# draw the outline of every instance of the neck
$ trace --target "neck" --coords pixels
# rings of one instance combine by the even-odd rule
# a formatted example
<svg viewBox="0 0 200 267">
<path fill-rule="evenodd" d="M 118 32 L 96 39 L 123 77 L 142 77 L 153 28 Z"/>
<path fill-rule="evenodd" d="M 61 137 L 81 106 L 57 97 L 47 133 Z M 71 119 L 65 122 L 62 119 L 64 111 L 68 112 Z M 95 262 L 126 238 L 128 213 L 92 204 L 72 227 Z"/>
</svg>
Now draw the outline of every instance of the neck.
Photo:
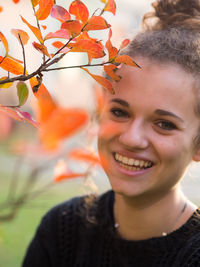
<svg viewBox="0 0 200 267">
<path fill-rule="evenodd" d="M 116 193 L 115 194 L 114 214 L 115 220 L 118 224 L 117 230 L 119 235 L 124 238 L 130 240 L 139 240 L 146 239 L 154 237 L 162 236 L 163 232 L 169 233 L 180 227 L 191 216 L 195 209 L 186 199 L 181 191 L 177 187 L 160 198 L 159 197 L 155 198 L 155 196 L 150 199 L 150 198 L 145 197 L 144 200 L 129 197 Z M 187 206 L 184 210 L 185 203 L 187 203 Z"/>
</svg>

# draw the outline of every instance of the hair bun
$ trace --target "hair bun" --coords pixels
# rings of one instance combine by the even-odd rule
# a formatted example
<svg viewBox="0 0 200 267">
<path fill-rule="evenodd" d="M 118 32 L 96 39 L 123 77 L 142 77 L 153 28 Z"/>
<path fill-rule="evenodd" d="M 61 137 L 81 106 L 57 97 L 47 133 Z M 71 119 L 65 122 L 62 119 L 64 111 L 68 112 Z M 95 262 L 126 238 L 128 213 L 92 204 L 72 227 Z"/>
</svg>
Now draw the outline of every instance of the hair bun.
<svg viewBox="0 0 200 267">
<path fill-rule="evenodd" d="M 161 30 L 165 29 L 169 27 L 176 27 L 178 26 L 186 28 L 192 30 L 200 30 L 200 0 L 158 0 L 152 3 L 154 10 L 155 11 L 145 14 L 145 15 L 143 19 L 143 26 L 148 30 Z M 153 18 L 157 20 L 148 20 Z"/>
</svg>

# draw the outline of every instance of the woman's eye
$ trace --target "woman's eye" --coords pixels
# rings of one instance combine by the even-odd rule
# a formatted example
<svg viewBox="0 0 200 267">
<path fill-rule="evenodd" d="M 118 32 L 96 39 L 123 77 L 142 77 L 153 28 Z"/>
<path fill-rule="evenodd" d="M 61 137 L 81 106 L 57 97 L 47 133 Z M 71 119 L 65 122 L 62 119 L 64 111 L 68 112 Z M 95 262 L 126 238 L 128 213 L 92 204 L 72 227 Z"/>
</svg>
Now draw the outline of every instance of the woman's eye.
<svg viewBox="0 0 200 267">
<path fill-rule="evenodd" d="M 176 125 L 174 123 L 167 121 L 161 121 L 156 124 L 160 127 L 160 128 L 164 130 L 168 130 L 168 131 L 177 129 Z"/>
<path fill-rule="evenodd" d="M 128 117 L 128 113 L 125 111 L 119 108 L 113 108 L 110 110 L 111 112 L 114 116 L 119 118 L 120 117 L 126 117 L 127 118 Z"/>
</svg>

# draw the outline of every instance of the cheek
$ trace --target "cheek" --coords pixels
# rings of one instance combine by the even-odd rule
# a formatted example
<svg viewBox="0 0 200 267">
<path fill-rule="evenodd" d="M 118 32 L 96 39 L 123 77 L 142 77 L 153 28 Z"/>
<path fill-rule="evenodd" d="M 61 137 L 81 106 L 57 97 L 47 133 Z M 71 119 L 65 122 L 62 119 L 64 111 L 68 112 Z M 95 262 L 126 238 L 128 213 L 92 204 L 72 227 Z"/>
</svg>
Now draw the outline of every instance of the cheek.
<svg viewBox="0 0 200 267">
<path fill-rule="evenodd" d="M 107 120 L 103 121 L 103 120 L 99 122 L 99 126 L 98 139 L 101 139 L 108 140 L 114 137 L 115 136 L 119 135 L 121 133 L 122 129 L 121 125 L 118 125 L 120 124 L 113 121 Z"/>
<path fill-rule="evenodd" d="M 169 163 L 173 162 L 176 164 L 178 164 L 180 162 L 187 162 L 187 163 L 191 160 L 192 154 L 192 144 L 189 143 L 187 139 L 186 141 L 185 139 L 180 137 L 178 138 L 173 138 L 172 136 L 168 138 L 166 138 L 163 140 L 157 141 L 156 146 L 157 146 L 157 150 L 160 155 L 161 161 L 162 159 L 164 160 L 169 162 Z"/>
</svg>

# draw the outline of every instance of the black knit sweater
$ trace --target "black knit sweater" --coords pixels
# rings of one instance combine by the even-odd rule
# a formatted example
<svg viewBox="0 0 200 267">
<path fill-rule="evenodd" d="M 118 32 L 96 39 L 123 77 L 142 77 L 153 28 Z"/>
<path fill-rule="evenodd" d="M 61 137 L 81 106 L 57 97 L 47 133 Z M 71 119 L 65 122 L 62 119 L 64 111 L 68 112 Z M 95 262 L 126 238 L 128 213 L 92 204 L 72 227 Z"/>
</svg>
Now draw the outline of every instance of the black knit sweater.
<svg viewBox="0 0 200 267">
<path fill-rule="evenodd" d="M 70 200 L 55 207 L 46 214 L 43 219 L 32 242 L 29 247 L 23 263 L 23 267 L 119 267 L 179 267 L 195 267 L 200 266 L 200 212 L 198 209 L 187 222 L 179 229 L 166 236 L 139 241 L 128 241 L 118 237 L 113 226 L 113 214 L 114 192 L 110 191 L 95 199 L 92 205 L 90 203 L 89 208 L 85 209 L 85 197 L 78 197 Z"/>
</svg>

